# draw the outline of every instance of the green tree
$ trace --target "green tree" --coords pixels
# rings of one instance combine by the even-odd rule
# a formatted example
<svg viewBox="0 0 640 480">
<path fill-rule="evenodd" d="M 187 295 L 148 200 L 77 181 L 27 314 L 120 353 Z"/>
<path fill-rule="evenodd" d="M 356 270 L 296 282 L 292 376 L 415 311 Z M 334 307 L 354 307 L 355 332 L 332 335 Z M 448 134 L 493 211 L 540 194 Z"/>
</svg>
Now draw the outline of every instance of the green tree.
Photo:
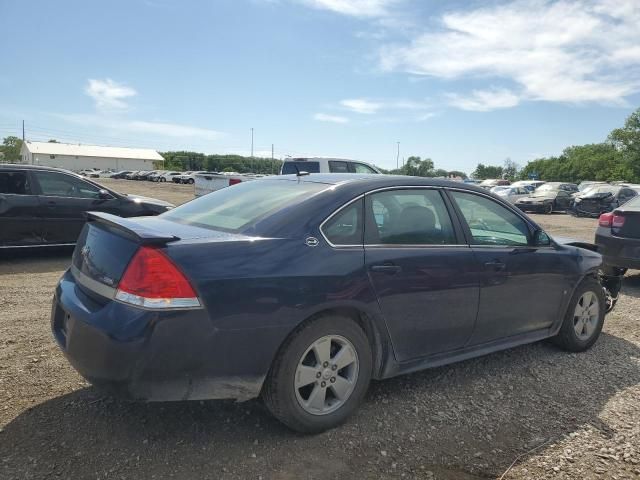
<svg viewBox="0 0 640 480">
<path fill-rule="evenodd" d="M 511 158 L 506 158 L 503 165 L 503 170 L 502 174 L 503 178 L 509 179 L 510 180 L 514 180 L 517 176 L 519 169 L 519 165 L 515 162 L 510 159 Z"/>
<path fill-rule="evenodd" d="M 640 108 L 639 108 L 627 118 L 623 127 L 615 129 L 610 133 L 608 139 L 622 154 L 622 159 L 626 166 L 627 171 L 631 172 L 635 181 L 640 181 Z"/>
<path fill-rule="evenodd" d="M 487 179 L 497 179 L 502 178 L 503 174 L 503 167 L 497 166 L 486 165 L 479 163 L 476 168 L 472 175 L 473 178 L 482 180 Z"/>
<path fill-rule="evenodd" d="M 23 144 L 22 140 L 15 136 L 9 136 L 4 138 L 2 145 L 0 149 L 4 155 L 4 161 L 10 163 L 20 162 L 21 158 L 20 152 Z"/>
<path fill-rule="evenodd" d="M 400 170 L 405 175 L 427 177 L 434 177 L 434 164 L 432 160 L 428 158 L 422 159 L 418 156 L 410 156 L 407 160 L 405 164 Z"/>
</svg>

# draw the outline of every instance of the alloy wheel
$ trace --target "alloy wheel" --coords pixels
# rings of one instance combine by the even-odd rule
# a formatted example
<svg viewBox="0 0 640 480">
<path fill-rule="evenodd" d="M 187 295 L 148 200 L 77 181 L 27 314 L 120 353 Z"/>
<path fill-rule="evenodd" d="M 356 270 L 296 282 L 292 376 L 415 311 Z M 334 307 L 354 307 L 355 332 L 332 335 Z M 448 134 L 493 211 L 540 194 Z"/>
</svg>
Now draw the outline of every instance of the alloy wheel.
<svg viewBox="0 0 640 480">
<path fill-rule="evenodd" d="M 598 324 L 600 308 L 597 296 L 592 291 L 586 291 L 580 298 L 575 307 L 573 320 L 575 333 L 578 339 L 583 340 L 589 340 L 593 334 Z"/>
<path fill-rule="evenodd" d="M 307 348 L 298 363 L 294 378 L 294 387 L 298 403 L 305 412 L 315 415 L 324 415 L 334 412 L 348 400 L 353 392 L 357 382 L 359 367 L 359 362 L 356 350 L 350 341 L 340 335 L 328 335 L 320 338 Z"/>
</svg>

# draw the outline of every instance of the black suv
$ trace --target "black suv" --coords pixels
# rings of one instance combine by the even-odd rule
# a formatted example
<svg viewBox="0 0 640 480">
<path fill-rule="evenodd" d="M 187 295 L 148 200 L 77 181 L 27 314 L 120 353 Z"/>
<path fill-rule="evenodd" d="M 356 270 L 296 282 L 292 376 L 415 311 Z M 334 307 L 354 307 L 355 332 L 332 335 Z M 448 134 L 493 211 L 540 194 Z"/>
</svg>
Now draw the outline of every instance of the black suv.
<svg viewBox="0 0 640 480">
<path fill-rule="evenodd" d="M 172 204 L 154 199 L 117 193 L 77 174 L 61 169 L 39 166 L 15 164 L 0 164 L 0 248 L 14 247 L 59 245 L 74 244 L 85 222 L 86 211 L 101 211 L 124 217 L 157 215 L 172 208 Z"/>
</svg>

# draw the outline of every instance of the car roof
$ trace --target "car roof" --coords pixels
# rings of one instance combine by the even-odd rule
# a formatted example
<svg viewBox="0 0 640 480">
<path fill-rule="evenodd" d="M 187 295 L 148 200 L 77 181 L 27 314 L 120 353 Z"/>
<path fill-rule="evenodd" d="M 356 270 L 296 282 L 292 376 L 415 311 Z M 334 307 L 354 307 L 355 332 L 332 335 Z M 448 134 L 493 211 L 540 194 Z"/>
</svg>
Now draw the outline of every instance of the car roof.
<svg viewBox="0 0 640 480">
<path fill-rule="evenodd" d="M 24 164 L 18 163 L 14 164 L 0 163 L 0 170 L 7 169 L 17 169 L 15 168 L 22 169 L 36 170 L 51 171 L 61 171 L 68 172 L 70 171 L 65 169 L 54 167 L 44 166 L 40 165 Z"/>
<path fill-rule="evenodd" d="M 295 174 L 287 175 L 276 175 L 263 178 L 262 181 L 283 180 L 320 183 L 332 185 L 340 185 L 363 186 L 376 188 L 380 188 L 398 186 L 423 186 L 450 187 L 483 193 L 488 192 L 484 189 L 471 184 L 450 180 L 425 177 L 381 174 L 332 173 L 318 173 L 299 176 Z"/>
</svg>

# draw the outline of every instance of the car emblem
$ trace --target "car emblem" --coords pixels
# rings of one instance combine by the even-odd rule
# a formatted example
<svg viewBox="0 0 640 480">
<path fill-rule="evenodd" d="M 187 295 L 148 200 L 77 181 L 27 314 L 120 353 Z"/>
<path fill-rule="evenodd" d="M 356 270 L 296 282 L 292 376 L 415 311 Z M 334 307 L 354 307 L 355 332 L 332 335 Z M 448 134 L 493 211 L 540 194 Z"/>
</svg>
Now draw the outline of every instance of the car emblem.
<svg viewBox="0 0 640 480">
<path fill-rule="evenodd" d="M 305 241 L 306 245 L 311 247 L 315 247 L 319 245 L 319 240 L 315 237 L 307 237 Z"/>
<path fill-rule="evenodd" d="M 82 256 L 86 258 L 89 255 L 90 251 L 90 247 L 87 245 L 86 245 L 81 248 L 80 253 Z"/>
</svg>

